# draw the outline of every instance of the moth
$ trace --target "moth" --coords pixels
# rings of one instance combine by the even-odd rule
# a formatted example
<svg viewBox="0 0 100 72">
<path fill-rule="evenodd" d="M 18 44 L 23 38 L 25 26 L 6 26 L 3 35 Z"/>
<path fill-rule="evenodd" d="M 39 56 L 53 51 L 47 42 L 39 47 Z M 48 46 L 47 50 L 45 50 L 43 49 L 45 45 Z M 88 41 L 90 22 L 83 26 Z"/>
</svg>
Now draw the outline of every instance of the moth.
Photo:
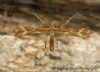
<svg viewBox="0 0 100 72">
<path fill-rule="evenodd" d="M 55 39 L 57 36 L 57 34 L 66 34 L 78 36 L 85 39 L 89 38 L 90 34 L 94 33 L 93 32 L 91 29 L 83 28 L 76 29 L 74 28 L 66 28 L 68 29 L 61 28 L 64 24 L 58 27 L 59 26 L 56 26 L 53 22 L 49 27 L 45 28 L 39 28 L 25 27 L 17 27 L 12 30 L 13 33 L 15 33 L 15 36 L 20 37 L 28 34 L 35 33 L 45 33 L 49 35 L 50 35 L 49 42 L 49 50 L 52 52 L 54 50 L 55 44 Z M 74 16 L 74 15 L 65 23 L 65 24 L 69 22 Z M 37 15 L 36 16 L 46 25 Z"/>
</svg>

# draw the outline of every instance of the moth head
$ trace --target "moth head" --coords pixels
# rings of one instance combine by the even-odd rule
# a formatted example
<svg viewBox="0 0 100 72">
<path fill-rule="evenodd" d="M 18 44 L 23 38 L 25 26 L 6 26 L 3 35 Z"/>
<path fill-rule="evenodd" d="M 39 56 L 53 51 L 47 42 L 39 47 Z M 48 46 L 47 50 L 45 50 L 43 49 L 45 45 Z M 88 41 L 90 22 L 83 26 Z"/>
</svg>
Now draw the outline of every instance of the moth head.
<svg viewBox="0 0 100 72">
<path fill-rule="evenodd" d="M 58 22 L 53 21 L 51 25 L 49 26 L 52 28 L 58 28 L 59 27 Z"/>
<path fill-rule="evenodd" d="M 50 28 L 56 28 L 56 27 L 54 23 L 53 22 L 50 26 Z"/>
</svg>

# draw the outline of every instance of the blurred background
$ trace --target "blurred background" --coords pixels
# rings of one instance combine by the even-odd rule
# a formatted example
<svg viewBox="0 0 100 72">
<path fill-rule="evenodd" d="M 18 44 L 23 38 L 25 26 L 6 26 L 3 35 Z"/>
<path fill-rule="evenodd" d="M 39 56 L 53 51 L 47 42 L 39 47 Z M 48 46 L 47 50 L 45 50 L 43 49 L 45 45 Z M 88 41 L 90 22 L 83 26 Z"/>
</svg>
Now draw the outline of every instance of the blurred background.
<svg viewBox="0 0 100 72">
<path fill-rule="evenodd" d="M 100 0 L 52 0 L 0 0 L 0 72 L 67 72 L 87 72 L 91 71 L 98 72 L 100 71 L 100 24 Z M 67 24 L 62 27 L 63 28 L 67 29 L 68 28 L 88 28 L 92 30 L 94 34 L 91 34 L 89 39 L 82 39 L 82 38 L 70 35 L 59 35 L 58 40 L 54 43 L 58 42 L 58 50 L 55 46 L 55 50 L 51 53 L 50 54 L 47 50 L 48 55 L 46 55 L 44 50 L 46 41 L 47 34 L 37 34 L 27 35 L 19 38 L 14 36 L 14 34 L 10 31 L 16 27 L 28 27 L 39 28 L 43 28 L 47 27 L 34 15 L 34 13 L 38 16 L 48 25 L 49 25 L 54 22 L 56 23 L 59 22 L 58 26 L 63 24 L 70 18 L 74 15 L 75 15 Z"/>
</svg>

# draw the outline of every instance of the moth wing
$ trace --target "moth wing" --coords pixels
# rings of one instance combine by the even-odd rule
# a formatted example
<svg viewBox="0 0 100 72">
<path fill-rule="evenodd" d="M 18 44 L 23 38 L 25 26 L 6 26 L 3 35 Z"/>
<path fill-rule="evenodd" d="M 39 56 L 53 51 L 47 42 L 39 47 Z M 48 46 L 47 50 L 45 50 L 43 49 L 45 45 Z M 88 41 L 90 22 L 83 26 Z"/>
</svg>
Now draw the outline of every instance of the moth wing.
<svg viewBox="0 0 100 72">
<path fill-rule="evenodd" d="M 93 32 L 92 30 L 85 28 L 76 29 L 72 28 L 64 29 L 59 28 L 61 29 L 57 28 L 59 29 L 54 30 L 59 33 L 72 35 L 78 36 L 84 38 L 84 39 L 89 38 L 90 34 L 94 33 Z"/>
<path fill-rule="evenodd" d="M 50 29 L 48 28 L 38 28 L 26 27 L 17 27 L 13 29 L 12 32 L 16 34 L 14 35 L 19 37 L 27 34 L 31 34 L 32 32 L 32 34 L 41 33 L 45 33 Z"/>
</svg>

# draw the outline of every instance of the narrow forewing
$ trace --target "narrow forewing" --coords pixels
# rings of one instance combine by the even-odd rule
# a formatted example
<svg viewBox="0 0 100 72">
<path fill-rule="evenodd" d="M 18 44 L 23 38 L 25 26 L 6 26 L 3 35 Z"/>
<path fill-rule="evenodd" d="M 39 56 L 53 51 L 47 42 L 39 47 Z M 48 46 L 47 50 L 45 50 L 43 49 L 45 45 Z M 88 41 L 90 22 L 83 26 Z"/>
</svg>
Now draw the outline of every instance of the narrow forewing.
<svg viewBox="0 0 100 72">
<path fill-rule="evenodd" d="M 17 27 L 13 29 L 12 32 L 16 34 L 14 35 L 19 37 L 27 34 L 34 33 L 32 34 L 39 33 L 45 33 L 49 31 L 51 29 L 47 28 L 38 28 L 26 27 Z"/>
<path fill-rule="evenodd" d="M 93 32 L 92 30 L 85 28 L 76 29 L 72 28 L 64 29 L 60 28 L 56 28 L 55 31 L 59 33 L 72 35 L 78 36 L 86 39 L 87 38 L 89 38 L 90 34 L 94 33 Z"/>
</svg>

